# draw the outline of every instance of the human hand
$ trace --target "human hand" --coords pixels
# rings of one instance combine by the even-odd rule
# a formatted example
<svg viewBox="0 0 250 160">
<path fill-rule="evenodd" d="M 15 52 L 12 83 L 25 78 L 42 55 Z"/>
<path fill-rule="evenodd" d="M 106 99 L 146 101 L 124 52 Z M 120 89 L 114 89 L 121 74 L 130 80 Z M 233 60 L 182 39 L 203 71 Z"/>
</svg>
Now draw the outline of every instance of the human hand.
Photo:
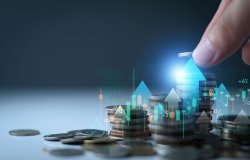
<svg viewBox="0 0 250 160">
<path fill-rule="evenodd" d="M 199 66 L 204 67 L 210 67 L 218 64 L 235 53 L 236 50 L 240 48 L 243 42 L 249 37 L 250 33 L 250 0 L 222 0 L 220 5 L 217 11 L 202 37 L 201 40 L 196 48 L 193 53 L 193 59 Z M 246 64 L 250 65 L 250 40 L 243 46 L 242 53 L 242 59 Z"/>
</svg>

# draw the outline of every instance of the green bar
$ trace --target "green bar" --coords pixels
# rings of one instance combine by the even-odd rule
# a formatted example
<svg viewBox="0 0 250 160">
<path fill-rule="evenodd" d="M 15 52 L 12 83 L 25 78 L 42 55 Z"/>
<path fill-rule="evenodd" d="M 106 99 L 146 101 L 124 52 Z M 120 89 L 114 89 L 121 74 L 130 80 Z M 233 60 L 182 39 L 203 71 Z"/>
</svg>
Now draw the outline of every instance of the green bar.
<svg viewBox="0 0 250 160">
<path fill-rule="evenodd" d="M 198 99 L 194 98 L 192 100 L 192 107 L 195 108 L 196 108 L 197 104 L 197 100 Z"/>
<path fill-rule="evenodd" d="M 180 121 L 180 110 L 176 110 L 176 121 Z"/>
<path fill-rule="evenodd" d="M 127 118 L 126 116 L 127 121 L 128 121 L 132 120 L 130 118 L 130 111 L 131 107 L 130 104 L 131 106 L 130 102 L 127 102 L 126 110 Z"/>
<path fill-rule="evenodd" d="M 158 111 L 158 107 L 156 105 L 154 108 L 154 121 L 158 121 L 158 115 L 159 115 Z"/>
<path fill-rule="evenodd" d="M 244 89 L 242 92 L 242 99 L 245 99 L 246 97 L 246 91 Z"/>
<path fill-rule="evenodd" d="M 136 109 L 136 95 L 133 94 L 132 97 L 132 109 Z"/>
</svg>

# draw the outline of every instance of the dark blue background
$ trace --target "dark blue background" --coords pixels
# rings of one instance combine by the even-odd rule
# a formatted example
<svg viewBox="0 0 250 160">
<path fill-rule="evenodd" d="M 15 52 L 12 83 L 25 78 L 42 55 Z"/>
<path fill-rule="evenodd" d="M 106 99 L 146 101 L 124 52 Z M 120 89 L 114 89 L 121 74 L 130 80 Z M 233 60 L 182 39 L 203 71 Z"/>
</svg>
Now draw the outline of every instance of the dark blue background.
<svg viewBox="0 0 250 160">
<path fill-rule="evenodd" d="M 57 1 L 53 0 L 45 1 L 31 1 L 8 0 L 0 2 L 0 87 L 8 87 L 91 87 L 107 85 L 120 86 L 132 86 L 132 69 L 135 68 L 136 72 L 136 82 L 143 80 L 153 88 L 164 88 L 168 85 L 172 85 L 171 82 L 170 68 L 179 62 L 177 55 L 178 52 L 191 51 L 195 48 L 202 34 L 215 12 L 220 2 L 219 0 L 208 0 L 204 1 L 198 0 L 140 0 L 101 0 L 97 1 L 91 0 L 81 0 Z M 242 63 L 240 53 L 231 59 L 212 69 L 211 71 L 217 73 L 218 81 L 231 85 L 236 84 L 238 79 L 244 77 L 249 72 L 247 66 Z"/>
</svg>

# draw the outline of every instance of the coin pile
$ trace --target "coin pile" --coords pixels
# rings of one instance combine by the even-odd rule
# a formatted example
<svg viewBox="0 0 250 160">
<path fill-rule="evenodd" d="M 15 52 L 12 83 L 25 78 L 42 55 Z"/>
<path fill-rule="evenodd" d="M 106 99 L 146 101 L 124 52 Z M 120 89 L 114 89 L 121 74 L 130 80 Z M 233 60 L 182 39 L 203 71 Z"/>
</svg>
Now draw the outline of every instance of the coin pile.
<svg viewBox="0 0 250 160">
<path fill-rule="evenodd" d="M 213 99 L 214 91 L 215 88 L 217 84 L 216 82 L 216 78 L 215 74 L 211 73 L 203 73 L 203 74 L 206 79 L 207 80 L 201 81 L 199 83 L 199 96 L 198 107 L 193 113 L 194 122 L 195 122 L 194 126 L 196 134 L 199 138 L 205 138 L 204 136 L 209 134 L 209 133 L 213 128 L 211 120 L 212 120 L 212 116 L 213 112 L 212 107 L 214 103 Z"/>
<path fill-rule="evenodd" d="M 221 116 L 218 120 L 217 128 L 219 132 L 220 137 L 225 140 L 237 142 L 237 143 L 246 145 L 250 145 L 250 125 L 249 120 L 250 116 L 236 115 L 229 115 L 227 116 Z"/>
<path fill-rule="evenodd" d="M 106 108 L 108 116 L 109 121 L 111 126 L 110 137 L 116 139 L 121 140 L 126 138 L 127 139 L 131 139 L 129 138 L 136 139 L 146 139 L 150 138 L 151 135 L 150 130 L 148 125 L 149 123 L 148 118 L 147 111 L 144 111 L 142 107 L 137 107 L 133 108 L 130 106 L 122 105 L 118 105 L 120 106 L 107 106 Z"/>
<path fill-rule="evenodd" d="M 59 141 L 64 144 L 77 145 L 81 145 L 85 143 L 90 143 L 95 144 L 93 143 L 103 144 L 112 143 L 116 142 L 114 140 L 109 138 L 108 136 L 108 132 L 103 130 L 91 129 L 84 129 L 80 130 L 76 130 L 70 131 L 66 133 L 61 133 L 45 135 L 44 138 L 44 140 L 49 141 Z"/>
</svg>

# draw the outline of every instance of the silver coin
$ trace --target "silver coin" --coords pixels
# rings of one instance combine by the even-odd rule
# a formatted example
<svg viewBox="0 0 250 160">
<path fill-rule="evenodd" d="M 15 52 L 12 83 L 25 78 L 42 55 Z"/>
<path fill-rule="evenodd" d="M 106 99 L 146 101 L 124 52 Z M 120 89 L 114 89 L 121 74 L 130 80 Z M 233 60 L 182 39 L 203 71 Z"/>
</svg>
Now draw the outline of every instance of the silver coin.
<svg viewBox="0 0 250 160">
<path fill-rule="evenodd" d="M 147 137 L 151 136 L 151 133 L 149 132 L 142 132 L 140 133 L 136 132 L 138 133 L 129 134 L 125 134 L 113 133 L 111 130 L 110 135 L 111 136 L 123 138 L 135 138 L 139 137 L 139 138 L 143 137 Z"/>
<path fill-rule="evenodd" d="M 92 129 L 84 129 L 80 130 L 74 130 L 67 132 L 68 134 L 77 135 L 84 135 L 99 136 L 107 136 L 108 134 L 108 132 L 104 130 Z"/>
<path fill-rule="evenodd" d="M 148 125 L 123 125 L 111 124 L 111 127 L 115 129 L 128 130 L 135 130 L 148 129 Z"/>
<path fill-rule="evenodd" d="M 249 136 L 250 138 L 250 130 L 240 130 L 236 128 L 237 129 L 232 128 L 228 128 L 224 127 L 219 129 L 220 130 L 224 133 L 235 134 L 235 135 L 244 136 Z"/>
<path fill-rule="evenodd" d="M 219 127 L 228 128 L 233 130 L 246 131 L 246 132 L 250 131 L 250 126 L 246 125 L 238 124 L 226 123 L 220 124 L 222 123 L 218 124 Z"/>
<path fill-rule="evenodd" d="M 182 135 L 184 131 L 184 135 L 185 133 L 188 134 L 192 134 L 193 132 L 193 127 L 191 126 L 179 127 L 171 128 L 167 128 L 163 126 L 154 125 L 150 125 L 151 132 L 155 134 L 168 135 Z"/>
<path fill-rule="evenodd" d="M 85 140 L 84 143 L 87 144 L 103 144 L 116 143 L 116 140 L 112 139 L 108 137 L 101 137 L 103 138 L 98 138 L 90 140 Z"/>
<path fill-rule="evenodd" d="M 122 120 L 117 118 L 114 119 L 109 122 L 112 124 L 117 124 L 132 125 L 138 125 L 145 124 L 149 124 L 149 122 L 147 118 L 143 118 L 133 119 L 128 120 L 130 121 L 126 120 Z"/>
<path fill-rule="evenodd" d="M 113 113 L 111 114 L 115 113 L 115 112 L 118 108 L 120 106 L 116 106 L 112 105 L 113 106 L 109 106 L 105 107 L 108 114 L 109 113 Z"/>
<path fill-rule="evenodd" d="M 126 136 L 133 135 L 141 135 L 150 134 L 151 133 L 149 128 L 148 127 L 145 131 L 144 129 L 142 130 L 133 131 L 127 130 L 120 130 L 112 129 L 110 132 L 111 135 L 113 133 L 115 135 L 128 135 Z"/>
<path fill-rule="evenodd" d="M 148 97 L 149 101 L 163 102 L 167 96 L 167 94 L 164 94 L 160 95 L 156 95 L 150 96 Z"/>
<path fill-rule="evenodd" d="M 79 139 L 72 138 L 68 138 L 66 139 L 62 139 L 59 141 L 63 144 L 74 145 L 79 145 L 83 144 L 84 141 Z"/>
<path fill-rule="evenodd" d="M 127 105 L 115 105 L 117 106 L 114 105 L 112 106 L 107 106 L 106 109 L 108 114 L 115 114 L 117 110 L 120 106 L 126 111 Z M 131 107 L 130 112 L 132 113 L 137 113 L 146 112 L 143 110 L 144 109 L 138 106 L 134 107 L 137 109 L 132 109 Z"/>
<path fill-rule="evenodd" d="M 15 129 L 17 130 L 13 130 L 9 131 L 9 134 L 13 136 L 33 136 L 38 135 L 41 133 L 37 130 L 29 129 Z"/>
<path fill-rule="evenodd" d="M 178 57 L 181 58 L 188 58 L 192 57 L 192 53 L 194 52 L 180 52 L 182 53 L 178 53 Z"/>
<path fill-rule="evenodd" d="M 74 135 L 73 134 L 65 133 L 57 133 L 59 134 L 54 134 L 46 135 L 42 138 L 44 138 L 44 140 L 51 141 L 60 141 L 61 139 L 74 138 Z"/>
<path fill-rule="evenodd" d="M 172 121 L 170 118 L 166 117 L 167 118 L 163 117 L 165 118 L 161 118 L 157 121 L 151 121 L 150 124 L 157 125 L 161 125 L 166 127 L 170 127 L 174 126 L 173 127 L 186 125 L 193 124 L 194 122 L 192 118 L 183 120 L 177 121 Z"/>
<path fill-rule="evenodd" d="M 49 153 L 54 156 L 64 157 L 68 157 L 77 156 L 83 155 L 84 151 L 79 149 L 65 148 L 61 148 L 59 149 L 55 149 L 49 150 Z"/>
<path fill-rule="evenodd" d="M 123 140 L 121 144 L 124 145 L 131 146 L 136 147 L 134 146 L 138 147 L 142 146 L 153 147 L 153 144 L 150 142 L 145 141 L 141 140 L 124 140 L 124 142 Z"/>
<path fill-rule="evenodd" d="M 103 157 L 111 158 L 115 158 L 126 157 L 130 155 L 130 152 L 131 148 L 127 146 L 124 146 L 119 145 L 115 146 L 99 148 L 93 150 L 96 155 Z"/>
<path fill-rule="evenodd" d="M 84 140 L 91 140 L 91 139 L 99 138 L 104 136 L 91 136 L 91 135 L 76 135 L 76 136 L 74 136 L 74 139 L 76 139 L 76 140 L 81 140 L 81 141 L 84 141 Z M 105 137 L 105 136 L 104 137 Z"/>
<path fill-rule="evenodd" d="M 176 144 L 190 142 L 194 140 L 195 138 L 195 136 L 194 135 L 178 136 L 172 136 L 162 135 L 152 134 L 152 137 L 157 143 L 160 142 L 160 144 Z"/>
<path fill-rule="evenodd" d="M 149 136 L 133 137 L 124 137 L 114 136 L 110 135 L 109 137 L 112 139 L 114 139 L 118 141 L 125 140 L 123 139 L 137 140 L 152 140 L 151 135 Z"/>
<path fill-rule="evenodd" d="M 181 146 L 172 146 L 157 144 L 157 149 L 158 153 L 162 156 L 162 160 L 165 159 L 182 160 L 193 160 L 198 159 L 199 152 L 198 151 L 195 147 L 196 146 L 191 145 Z M 181 154 L 180 152 L 181 150 Z"/>
<path fill-rule="evenodd" d="M 225 116 L 221 116 L 218 118 L 218 122 L 221 122 L 221 124 L 227 123 L 232 124 L 236 124 L 238 123 L 233 121 L 237 118 L 237 115 L 223 115 Z"/>
<path fill-rule="evenodd" d="M 130 115 L 130 119 L 136 119 L 143 118 L 147 118 L 147 114 L 148 113 L 144 112 L 139 113 L 141 112 L 135 113 L 131 112 Z M 126 115 L 122 114 L 116 114 L 115 113 L 114 118 L 122 118 L 126 119 L 128 117 Z"/>
</svg>

